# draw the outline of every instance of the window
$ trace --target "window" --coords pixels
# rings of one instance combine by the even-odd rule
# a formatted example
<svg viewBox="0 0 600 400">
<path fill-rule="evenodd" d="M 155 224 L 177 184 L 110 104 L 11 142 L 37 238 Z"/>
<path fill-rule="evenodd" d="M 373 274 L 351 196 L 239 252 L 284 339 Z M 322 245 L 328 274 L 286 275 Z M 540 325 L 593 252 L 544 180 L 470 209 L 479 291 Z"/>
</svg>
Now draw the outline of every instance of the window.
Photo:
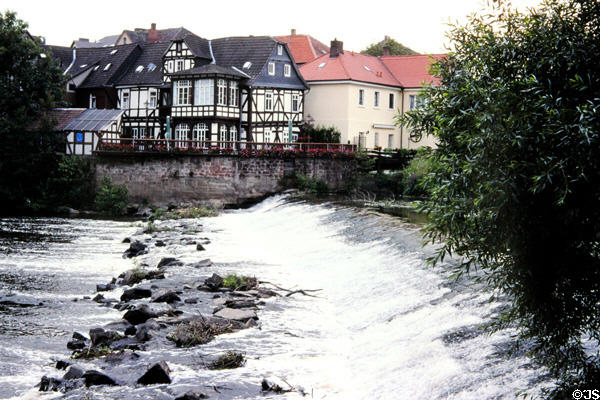
<svg viewBox="0 0 600 400">
<path fill-rule="evenodd" d="M 389 134 L 388 137 L 388 145 L 387 147 L 391 149 L 392 147 L 393 149 L 393 142 L 394 136 L 393 134 Z"/>
<path fill-rule="evenodd" d="M 172 71 L 173 73 L 173 61 L 171 60 L 167 62 L 167 72 L 171 73 Z"/>
<path fill-rule="evenodd" d="M 237 107 L 239 103 L 238 101 L 239 93 L 238 82 L 232 81 L 230 83 L 230 94 L 229 105 Z"/>
<path fill-rule="evenodd" d="M 148 108 L 156 108 L 157 104 L 157 92 L 153 90 L 152 89 L 149 93 L 149 95 L 147 105 Z"/>
<path fill-rule="evenodd" d="M 133 139 L 142 139 L 146 137 L 145 132 L 145 127 L 136 128 L 138 127 L 134 128 L 132 128 L 132 135 Z"/>
<path fill-rule="evenodd" d="M 219 140 L 220 142 L 219 147 L 222 148 L 228 147 L 226 143 L 224 143 L 227 139 L 227 129 L 226 125 L 221 125 L 220 128 L 219 136 Z"/>
<path fill-rule="evenodd" d="M 359 94 L 358 103 L 360 106 L 364 105 L 364 89 L 359 89 Z"/>
<path fill-rule="evenodd" d="M 268 74 L 272 76 L 276 75 L 275 74 L 275 63 L 271 62 L 269 62 L 268 65 Z"/>
<path fill-rule="evenodd" d="M 177 60 L 176 63 L 176 67 L 175 72 L 184 70 L 184 60 Z"/>
<path fill-rule="evenodd" d="M 93 71 L 97 71 L 98 70 L 100 66 L 98 65 L 96 65 L 93 69 Z"/>
<path fill-rule="evenodd" d="M 97 107 L 96 100 L 96 96 L 94 94 L 90 94 L 89 101 L 89 108 L 95 108 Z"/>
<path fill-rule="evenodd" d="M 136 67 L 135 71 L 136 73 L 140 73 L 144 70 L 144 66 L 142 65 L 140 65 Z"/>
<path fill-rule="evenodd" d="M 194 140 L 194 145 L 200 147 L 205 148 L 207 147 L 207 143 L 208 125 L 205 123 L 199 123 L 194 125 L 192 135 L 193 135 L 192 139 Z"/>
<path fill-rule="evenodd" d="M 374 146 L 377 147 L 379 146 L 379 136 L 378 132 L 375 132 L 374 135 Z"/>
<path fill-rule="evenodd" d="M 111 51 L 110 54 L 111 55 L 113 55 L 117 53 L 118 51 L 119 50 L 115 49 Z"/>
<path fill-rule="evenodd" d="M 248 70 L 251 68 L 252 64 L 251 62 L 247 61 L 246 61 L 243 66 L 242 68 Z"/>
<path fill-rule="evenodd" d="M 271 142 L 271 132 L 268 128 L 264 133 L 264 142 L 269 143 Z"/>
<path fill-rule="evenodd" d="M 112 64 L 110 63 L 109 63 L 105 66 L 104 71 L 108 71 L 110 68 Z"/>
<path fill-rule="evenodd" d="M 291 68 L 290 64 L 285 64 L 284 67 L 284 76 L 286 77 L 290 77 L 291 75 Z"/>
<path fill-rule="evenodd" d="M 229 141 L 236 141 L 237 139 L 237 128 L 234 126 L 232 126 L 229 131 Z M 229 147 L 232 147 L 233 144 L 230 144 Z"/>
<path fill-rule="evenodd" d="M 186 124 L 178 124 L 175 129 L 175 147 L 183 148 L 187 147 L 189 131 L 189 126 Z"/>
<path fill-rule="evenodd" d="M 152 62 L 147 65 L 147 67 L 148 71 L 152 72 L 153 71 L 156 69 L 156 65 Z"/>
<path fill-rule="evenodd" d="M 222 79 L 218 79 L 217 82 L 218 101 L 217 104 L 220 105 L 227 105 L 227 84 L 226 80 Z"/>
<path fill-rule="evenodd" d="M 180 81 L 174 81 L 174 93 L 175 105 L 191 105 L 191 80 L 182 80 Z"/>
<path fill-rule="evenodd" d="M 277 54 L 279 55 L 283 55 L 283 47 L 282 45 L 278 45 L 277 48 Z"/>
<path fill-rule="evenodd" d="M 121 109 L 129 109 L 129 92 L 123 92 L 122 95 Z"/>
<path fill-rule="evenodd" d="M 68 83 L 67 87 L 67 91 L 70 92 L 74 92 L 76 89 L 76 85 L 73 83 Z"/>
<path fill-rule="evenodd" d="M 326 64 L 326 62 L 323 62 L 319 64 L 318 67 L 319 69 L 323 68 Z"/>
<path fill-rule="evenodd" d="M 176 45 L 176 50 L 178 53 L 182 52 L 182 42 L 177 42 Z"/>
<path fill-rule="evenodd" d="M 409 98 L 409 109 L 412 110 L 417 109 L 422 107 L 424 103 L 423 99 L 419 96 L 417 95 L 410 95 Z"/>
<path fill-rule="evenodd" d="M 299 110 L 300 97 L 299 94 L 292 94 L 291 107 L 292 112 L 298 112 Z"/>
<path fill-rule="evenodd" d="M 214 105 L 214 79 L 201 79 L 195 81 L 195 85 L 194 102 L 195 105 Z"/>
<path fill-rule="evenodd" d="M 380 99 L 380 92 L 376 91 L 374 93 L 374 107 L 379 107 Z"/>
<path fill-rule="evenodd" d="M 271 93 L 266 93 L 265 96 L 265 103 L 264 108 L 265 106 L 265 111 L 272 111 L 273 109 L 273 94 Z"/>
<path fill-rule="evenodd" d="M 389 109 L 394 109 L 394 95 L 395 94 L 391 93 L 389 95 Z"/>
</svg>

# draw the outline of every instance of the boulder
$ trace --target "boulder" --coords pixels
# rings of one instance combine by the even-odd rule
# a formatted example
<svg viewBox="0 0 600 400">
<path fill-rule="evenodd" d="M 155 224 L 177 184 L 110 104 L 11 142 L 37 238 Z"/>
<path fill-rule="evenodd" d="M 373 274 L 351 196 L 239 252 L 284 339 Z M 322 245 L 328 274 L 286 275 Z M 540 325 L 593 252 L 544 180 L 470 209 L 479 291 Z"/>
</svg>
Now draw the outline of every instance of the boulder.
<svg viewBox="0 0 600 400">
<path fill-rule="evenodd" d="M 117 340 L 116 340 L 111 343 L 110 344 L 110 348 L 113 350 L 123 350 L 127 349 L 132 350 L 140 350 L 139 343 L 136 338 L 131 337 L 127 337 Z"/>
<path fill-rule="evenodd" d="M 96 347 L 104 345 L 108 345 L 114 341 L 121 339 L 121 335 L 120 335 L 115 331 L 109 330 L 105 330 L 101 328 L 94 328 L 90 329 L 89 333 L 91 341 L 93 347 Z"/>
<path fill-rule="evenodd" d="M 134 299 L 138 299 L 147 298 L 152 296 L 152 292 L 150 289 L 140 288 L 132 288 L 124 291 L 121 297 L 121 301 L 129 301 Z"/>
<path fill-rule="evenodd" d="M 197 244 L 196 249 L 198 251 L 204 251 L 206 250 L 202 244 Z"/>
<path fill-rule="evenodd" d="M 131 239 L 128 237 L 127 237 L 123 239 L 122 242 L 123 243 L 131 243 Z"/>
<path fill-rule="evenodd" d="M 189 391 L 184 394 L 179 396 L 180 397 L 175 398 L 175 400 L 194 400 L 207 399 L 208 397 L 205 393 L 198 391 L 193 390 L 195 391 Z"/>
<path fill-rule="evenodd" d="M 80 368 L 75 366 L 71 366 L 65 374 L 62 379 L 67 380 L 79 379 L 83 377 L 84 373 L 84 371 Z"/>
<path fill-rule="evenodd" d="M 137 329 L 135 326 L 131 325 L 125 329 L 124 334 L 128 336 L 136 335 Z"/>
<path fill-rule="evenodd" d="M 223 285 L 223 278 L 217 274 L 213 273 L 213 275 L 205 280 L 204 283 L 207 288 L 212 291 L 218 291 Z"/>
<path fill-rule="evenodd" d="M 137 325 L 141 324 L 145 322 L 149 319 L 158 317 L 158 314 L 146 304 L 141 304 L 143 305 L 139 305 L 132 309 L 127 311 L 124 315 L 123 318 L 133 325 Z"/>
<path fill-rule="evenodd" d="M 101 303 L 105 298 L 102 294 L 97 294 L 92 300 L 95 302 Z"/>
<path fill-rule="evenodd" d="M 62 360 L 58 360 L 56 363 L 55 368 L 60 370 L 64 370 L 71 365 L 71 363 L 67 361 Z"/>
<path fill-rule="evenodd" d="M 158 240 L 155 242 L 155 246 L 158 247 L 165 247 L 166 245 L 164 241 L 162 240 Z"/>
<path fill-rule="evenodd" d="M 147 254 L 148 250 L 147 249 L 147 245 L 143 243 L 138 240 L 135 241 L 131 243 L 130 242 L 130 247 L 124 252 L 123 257 L 124 258 L 129 258 L 136 257 L 140 255 Z"/>
<path fill-rule="evenodd" d="M 83 374 L 83 378 L 85 382 L 85 386 L 88 387 L 98 385 L 117 385 L 114 379 L 100 372 L 93 370 L 88 370 Z"/>
<path fill-rule="evenodd" d="M 172 292 L 171 290 L 160 293 L 152 299 L 152 302 L 159 303 L 163 302 L 166 303 L 170 304 L 179 301 L 181 301 L 181 298 L 173 291 Z"/>
<path fill-rule="evenodd" d="M 194 298 L 188 298 L 184 300 L 184 303 L 189 304 L 197 304 L 198 302 L 198 298 L 196 297 L 192 297 Z"/>
<path fill-rule="evenodd" d="M 72 336 L 72 340 L 67 343 L 67 348 L 71 350 L 79 350 L 84 348 L 88 345 L 87 344 L 88 339 L 84 336 L 78 332 L 74 332 Z"/>
<path fill-rule="evenodd" d="M 191 264 L 192 267 L 197 268 L 202 268 L 210 266 L 213 264 L 211 260 L 209 259 L 205 259 L 198 262 Z"/>
<path fill-rule="evenodd" d="M 115 289 L 116 287 L 117 286 L 112 283 L 108 283 L 110 284 L 97 284 L 96 287 L 97 292 L 109 291 Z"/>
<path fill-rule="evenodd" d="M 171 380 L 169 375 L 171 371 L 165 361 L 160 361 L 148 369 L 146 373 L 137 380 L 138 384 L 148 385 L 155 384 L 164 384 L 162 383 L 170 384 Z"/>
<path fill-rule="evenodd" d="M 165 257 L 160 260 L 160 261 L 157 266 L 157 268 L 164 268 L 174 266 L 179 266 L 183 265 L 183 262 L 175 258 L 171 257 Z"/>
<path fill-rule="evenodd" d="M 62 383 L 63 383 L 61 379 L 54 378 L 45 376 L 44 375 L 41 379 L 39 386 L 39 391 L 57 391 L 59 390 Z"/>
<path fill-rule="evenodd" d="M 230 308 L 223 308 L 213 315 L 217 317 L 238 321 L 245 322 L 250 319 L 258 319 L 255 311 L 251 310 L 245 310 Z"/>
<path fill-rule="evenodd" d="M 241 299 L 239 300 L 226 300 L 224 304 L 226 307 L 238 309 L 247 308 L 253 308 L 257 307 L 257 302 L 253 300 L 249 300 Z"/>
</svg>

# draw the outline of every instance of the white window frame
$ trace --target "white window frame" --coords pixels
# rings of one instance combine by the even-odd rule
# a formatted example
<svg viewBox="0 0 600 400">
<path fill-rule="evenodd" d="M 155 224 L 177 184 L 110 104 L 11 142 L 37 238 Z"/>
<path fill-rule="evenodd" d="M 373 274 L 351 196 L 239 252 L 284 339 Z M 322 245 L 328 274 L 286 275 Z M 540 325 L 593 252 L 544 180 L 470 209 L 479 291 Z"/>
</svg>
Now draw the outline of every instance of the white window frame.
<svg viewBox="0 0 600 400">
<path fill-rule="evenodd" d="M 279 55 L 283 55 L 283 45 L 279 44 L 277 48 L 277 54 Z"/>
<path fill-rule="evenodd" d="M 388 137 L 388 148 L 393 148 L 393 142 L 394 136 L 393 134 L 389 134 Z"/>
<path fill-rule="evenodd" d="M 90 109 L 94 109 L 97 108 L 97 99 L 95 95 L 91 93 L 90 92 L 89 103 L 89 107 Z"/>
<path fill-rule="evenodd" d="M 180 80 L 174 82 L 174 95 L 175 105 L 181 106 L 186 105 L 191 105 L 191 92 L 192 84 L 191 80 Z"/>
<path fill-rule="evenodd" d="M 363 89 L 359 89 L 358 104 L 360 106 L 364 106 L 364 100 L 365 90 Z"/>
<path fill-rule="evenodd" d="M 130 108 L 130 94 L 128 91 L 124 91 L 122 94 L 122 96 L 121 109 L 126 110 Z"/>
<path fill-rule="evenodd" d="M 238 82 L 234 81 L 230 81 L 230 87 L 229 94 L 230 96 L 229 101 L 229 105 L 237 107 L 239 104 L 238 97 L 239 99 L 239 89 Z"/>
<path fill-rule="evenodd" d="M 391 110 L 393 110 L 395 106 L 395 97 L 394 93 L 390 93 L 388 97 L 388 108 Z"/>
<path fill-rule="evenodd" d="M 199 79 L 195 81 L 194 94 L 194 105 L 214 105 L 214 79 Z"/>
<path fill-rule="evenodd" d="M 175 130 L 175 147 L 182 148 L 186 148 L 188 143 L 189 138 L 188 140 L 190 130 L 189 125 L 186 123 L 183 123 L 176 125 Z"/>
<path fill-rule="evenodd" d="M 284 64 L 284 76 L 286 77 L 290 77 L 291 75 L 291 65 L 289 64 Z"/>
<path fill-rule="evenodd" d="M 185 69 L 185 60 L 176 60 L 175 68 L 175 72 L 181 71 Z"/>
<path fill-rule="evenodd" d="M 294 112 L 299 112 L 300 108 L 300 95 L 298 94 L 292 94 L 291 101 L 291 111 Z"/>
<path fill-rule="evenodd" d="M 374 132 L 374 146 L 377 147 L 379 146 L 379 134 L 378 132 Z"/>
<path fill-rule="evenodd" d="M 268 92 L 270 93 L 265 93 L 265 101 L 264 105 L 265 111 L 273 111 L 273 93 L 272 93 Z"/>
<path fill-rule="evenodd" d="M 223 124 L 221 124 L 219 130 L 219 142 L 220 140 L 219 147 L 222 148 L 222 149 L 226 147 L 226 143 L 222 143 L 227 140 L 227 126 Z"/>
<path fill-rule="evenodd" d="M 217 105 L 224 106 L 228 105 L 227 104 L 227 81 L 224 79 L 218 79 L 217 82 L 217 95 L 218 93 L 217 101 Z"/>
<path fill-rule="evenodd" d="M 270 129 L 266 129 L 264 132 L 263 137 L 263 141 L 266 143 L 271 143 L 271 131 Z"/>
<path fill-rule="evenodd" d="M 275 75 L 275 63 L 273 62 L 269 62 L 268 65 L 268 75 L 273 76 Z"/>
<path fill-rule="evenodd" d="M 197 147 L 203 148 L 207 148 L 207 137 L 209 134 L 208 124 L 204 123 L 196 123 L 193 128 L 192 135 L 192 139 L 197 145 Z"/>
<path fill-rule="evenodd" d="M 237 129 L 235 126 L 231 126 L 229 130 L 229 141 L 236 141 L 237 137 Z"/>
<path fill-rule="evenodd" d="M 375 108 L 379 108 L 380 106 L 380 93 L 379 91 L 375 91 L 374 94 L 374 106 Z"/>
<path fill-rule="evenodd" d="M 148 108 L 155 108 L 157 107 L 158 99 L 158 94 L 156 90 L 149 90 L 148 95 L 147 109 Z"/>
</svg>

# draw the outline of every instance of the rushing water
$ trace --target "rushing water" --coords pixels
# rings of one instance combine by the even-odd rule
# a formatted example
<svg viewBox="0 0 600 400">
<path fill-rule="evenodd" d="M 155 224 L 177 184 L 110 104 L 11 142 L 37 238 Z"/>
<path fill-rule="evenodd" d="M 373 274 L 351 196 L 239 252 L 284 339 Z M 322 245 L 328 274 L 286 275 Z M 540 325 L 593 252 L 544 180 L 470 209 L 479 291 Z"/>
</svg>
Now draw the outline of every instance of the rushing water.
<svg viewBox="0 0 600 400">
<path fill-rule="evenodd" d="M 219 217 L 186 222 L 203 226 L 202 235 L 212 240 L 201 257 L 187 245 L 162 250 L 189 263 L 209 256 L 215 264 L 207 270 L 184 272 L 191 283 L 214 272 L 253 275 L 286 288 L 319 289 L 312 297 L 300 295 L 269 299 L 258 315 L 262 326 L 218 337 L 211 343 L 190 350 L 171 349 L 167 357 L 172 370 L 173 387 L 220 387 L 222 393 L 210 392 L 211 398 L 265 399 L 258 386 L 263 376 L 304 388 L 313 399 L 513 399 L 520 390 L 536 395 L 544 384 L 543 373 L 523 355 L 507 355 L 513 332 L 505 331 L 492 335 L 482 334 L 477 327 L 488 320 L 499 304 L 487 302 L 489 296 L 473 285 L 453 283 L 444 269 L 432 269 L 423 263 L 430 249 L 421 246 L 418 228 L 397 218 L 348 207 L 291 202 L 284 197 L 273 197 L 250 209 L 223 213 Z M 0 219 L 0 295 L 9 293 L 38 305 L 30 307 L 0 306 L 0 398 L 37 397 L 34 386 L 42 375 L 53 373 L 53 359 L 67 358 L 66 342 L 74 330 L 83 331 L 119 319 L 122 313 L 79 298 L 94 293 L 95 283 L 104 283 L 133 265 L 120 256 L 127 246 L 120 241 L 138 229 L 128 222 L 52 219 Z M 226 349 L 240 349 L 249 358 L 244 368 L 213 372 L 200 367 L 203 356 Z M 135 394 L 137 389 L 99 388 L 87 398 L 173 398 L 168 390 Z M 271 398 L 300 398 L 296 393 Z"/>
</svg>

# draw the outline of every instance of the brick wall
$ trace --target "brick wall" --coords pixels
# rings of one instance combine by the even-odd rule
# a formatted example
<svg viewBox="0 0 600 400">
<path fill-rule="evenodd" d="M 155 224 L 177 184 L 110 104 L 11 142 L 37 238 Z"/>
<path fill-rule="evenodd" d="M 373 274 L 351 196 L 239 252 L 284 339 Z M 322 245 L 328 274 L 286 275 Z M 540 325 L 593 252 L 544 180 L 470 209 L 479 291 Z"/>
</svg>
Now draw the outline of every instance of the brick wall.
<svg viewBox="0 0 600 400">
<path fill-rule="evenodd" d="M 171 155 L 156 156 L 127 154 L 96 154 L 95 158 L 96 170 L 96 183 L 108 176 L 114 184 L 123 184 L 127 187 L 131 201 L 140 203 L 144 201 L 157 205 L 169 205 L 201 204 L 217 206 L 242 204 L 277 192 L 283 189 L 280 182 L 282 177 L 298 173 L 323 180 L 333 189 L 342 189 L 345 183 L 354 173 L 356 169 L 354 160 L 340 160 L 300 158 L 288 160 L 265 158 L 241 158 L 234 156 L 201 156 Z"/>
</svg>

